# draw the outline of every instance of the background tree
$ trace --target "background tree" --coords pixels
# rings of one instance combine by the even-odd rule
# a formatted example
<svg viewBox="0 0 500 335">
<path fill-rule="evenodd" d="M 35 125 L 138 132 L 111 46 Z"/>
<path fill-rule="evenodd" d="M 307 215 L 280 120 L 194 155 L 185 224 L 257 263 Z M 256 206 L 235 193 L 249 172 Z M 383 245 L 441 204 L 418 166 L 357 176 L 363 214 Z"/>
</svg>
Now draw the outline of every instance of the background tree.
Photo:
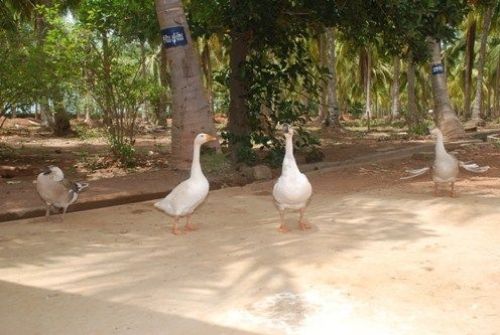
<svg viewBox="0 0 500 335">
<path fill-rule="evenodd" d="M 476 83 L 476 87 L 475 98 L 473 102 L 471 114 L 471 118 L 474 123 L 477 124 L 482 122 L 481 113 L 482 106 L 483 84 L 484 70 L 486 57 L 486 53 L 487 41 L 491 25 L 492 20 L 496 5 L 495 3 L 488 3 L 486 5 L 481 28 L 481 36 L 480 47 L 478 55 L 477 71 L 478 71 Z"/>
</svg>

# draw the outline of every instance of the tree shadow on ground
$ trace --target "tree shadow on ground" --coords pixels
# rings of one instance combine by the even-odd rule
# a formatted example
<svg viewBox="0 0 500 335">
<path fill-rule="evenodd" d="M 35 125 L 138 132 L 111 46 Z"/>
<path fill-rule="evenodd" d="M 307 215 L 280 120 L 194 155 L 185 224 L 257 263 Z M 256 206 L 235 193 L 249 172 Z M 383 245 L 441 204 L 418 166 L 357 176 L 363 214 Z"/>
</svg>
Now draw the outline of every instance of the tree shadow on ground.
<svg viewBox="0 0 500 335">
<path fill-rule="evenodd" d="M 56 290 L 51 290 L 30 286 L 21 285 L 0 280 L 0 292 L 2 292 L 2 303 L 0 307 L 0 321 L 2 333 L 21 335 L 42 334 L 63 335 L 70 334 L 74 335 L 103 334 L 146 334 L 150 335 L 159 334 L 179 335 L 194 334 L 220 334 L 251 335 L 255 333 L 235 328 L 221 326 L 205 322 L 184 316 L 168 313 L 169 306 L 165 305 L 162 312 L 140 308 L 136 306 L 109 301 L 104 301 L 93 297 Z"/>
<path fill-rule="evenodd" d="M 297 214 L 287 214 L 287 222 L 293 230 L 288 234 L 279 234 L 276 230 L 278 223 L 278 215 L 268 194 L 262 192 L 254 194 L 234 188 L 211 193 L 209 199 L 194 217 L 195 223 L 201 223 L 201 230 L 178 238 L 169 233 L 171 219 L 153 209 L 151 202 L 126 205 L 70 214 L 65 223 L 36 223 L 32 220 L 3 224 L 0 230 L 0 278 L 6 281 L 15 281 L 27 286 L 48 286 L 62 292 L 83 292 L 88 298 L 104 302 L 129 303 L 153 310 L 158 305 L 172 306 L 173 314 L 191 315 L 187 305 L 195 306 L 197 315 L 213 308 L 221 309 L 238 307 L 234 300 L 245 296 L 249 302 L 271 293 L 300 291 L 294 282 L 298 269 L 320 262 L 327 255 L 333 258 L 343 252 L 363 249 L 371 243 L 389 241 L 410 243 L 438 236 L 429 226 L 428 218 L 420 213 L 423 209 L 449 213 L 457 206 L 446 199 L 405 198 L 370 193 L 329 196 L 325 193 L 316 194 L 306 216 L 315 227 L 310 231 L 300 232 L 296 226 Z M 81 312 L 89 319 L 99 316 L 99 309 L 88 309 Z M 469 214 L 465 212 L 463 220 L 468 220 Z M 153 318 L 163 318 L 153 313 Z"/>
</svg>

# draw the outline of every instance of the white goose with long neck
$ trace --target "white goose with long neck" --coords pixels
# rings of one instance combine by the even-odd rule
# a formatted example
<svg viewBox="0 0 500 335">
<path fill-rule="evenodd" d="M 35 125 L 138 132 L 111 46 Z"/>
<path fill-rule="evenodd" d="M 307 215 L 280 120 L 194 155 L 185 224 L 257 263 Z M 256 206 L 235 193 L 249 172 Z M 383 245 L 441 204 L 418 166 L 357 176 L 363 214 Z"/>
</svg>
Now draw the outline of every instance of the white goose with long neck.
<svg viewBox="0 0 500 335">
<path fill-rule="evenodd" d="M 293 152 L 293 138 L 294 130 L 286 124 L 283 128 L 285 139 L 286 139 L 285 154 L 282 167 L 282 173 L 273 188 L 273 196 L 279 211 L 281 224 L 278 231 L 284 232 L 288 231 L 284 221 L 284 210 L 291 209 L 300 210 L 299 226 L 303 229 L 307 229 L 311 227 L 303 220 L 304 211 L 312 194 L 312 187 L 308 179 L 298 168 Z"/>
<path fill-rule="evenodd" d="M 459 170 L 459 166 L 471 172 L 478 173 L 488 172 L 489 166 L 480 166 L 472 162 L 465 163 L 457 160 L 457 158 L 447 152 L 444 145 L 444 140 L 442 132 L 437 127 L 429 131 L 436 138 L 435 149 L 435 159 L 432 168 L 432 173 L 434 184 L 434 194 L 438 195 L 438 184 L 446 183 L 450 185 L 450 195 L 454 197 L 455 193 L 454 184 L 458 176 Z M 405 170 L 409 175 L 399 179 L 410 179 L 422 175 L 431 170 L 430 166 L 422 168 Z"/>
<path fill-rule="evenodd" d="M 432 135 L 436 136 L 435 153 L 435 159 L 433 167 L 433 178 L 435 182 L 454 182 L 458 175 L 459 171 L 459 167 L 458 160 L 452 155 L 447 152 L 444 145 L 444 140 L 443 136 L 441 132 L 437 127 L 431 130 Z"/>
<path fill-rule="evenodd" d="M 155 204 L 155 207 L 174 217 L 174 224 L 173 231 L 176 235 L 181 232 L 177 229 L 177 222 L 180 217 L 187 216 L 188 221 L 185 227 L 191 229 L 190 222 L 190 216 L 199 205 L 204 201 L 208 194 L 209 190 L 209 183 L 201 168 L 200 159 L 200 150 L 202 145 L 209 141 L 216 140 L 216 138 L 207 134 L 202 133 L 197 135 L 194 141 L 193 152 L 193 158 L 189 178 L 178 185 L 163 199 Z"/>
<path fill-rule="evenodd" d="M 206 178 L 202 171 L 200 161 L 200 157 L 201 145 L 203 144 L 195 141 L 194 143 L 193 150 L 193 155 L 191 167 L 190 172 L 190 177 L 193 178 Z"/>
<path fill-rule="evenodd" d="M 285 137 L 285 154 L 282 166 L 282 176 L 292 175 L 297 174 L 301 174 L 296 162 L 294 155 L 293 141 L 293 130 L 288 130 L 292 132 L 290 135 Z"/>
</svg>

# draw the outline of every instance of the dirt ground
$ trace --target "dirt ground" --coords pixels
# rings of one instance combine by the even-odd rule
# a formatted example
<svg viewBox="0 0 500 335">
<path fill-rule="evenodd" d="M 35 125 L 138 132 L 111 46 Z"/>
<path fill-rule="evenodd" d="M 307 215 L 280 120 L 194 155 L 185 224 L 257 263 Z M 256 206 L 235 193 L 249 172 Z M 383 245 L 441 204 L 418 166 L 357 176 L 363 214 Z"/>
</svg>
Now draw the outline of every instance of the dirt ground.
<svg viewBox="0 0 500 335">
<path fill-rule="evenodd" d="M 64 223 L 37 218 L 0 224 L 0 334 L 161 334 L 178 335 L 203 334 L 330 334 L 411 335 L 434 334 L 489 335 L 500 334 L 500 210 L 500 150 L 482 145 L 480 153 L 477 147 L 463 147 L 458 154 L 489 162 L 493 168 L 484 175 L 463 174 L 457 186 L 458 198 L 433 197 L 430 176 L 424 176 L 408 181 L 399 181 L 404 166 L 418 167 L 427 162 L 423 159 L 376 164 L 330 172 L 316 172 L 309 174 L 315 192 L 306 215 L 314 228 L 304 233 L 296 228 L 297 214 L 287 214 L 287 221 L 292 231 L 286 234 L 277 233 L 278 217 L 271 198 L 272 181 L 213 191 L 194 217 L 201 230 L 178 237 L 169 233 L 171 220 L 145 202 L 73 213 L 69 213 Z"/>
<path fill-rule="evenodd" d="M 57 165 L 64 171 L 67 178 L 74 180 L 84 180 L 91 183 L 91 188 L 71 210 L 78 210 L 80 205 L 85 206 L 84 199 L 101 199 L 105 193 L 107 199 L 144 194 L 167 192 L 170 181 L 177 180 L 182 173 L 173 169 L 169 162 L 170 152 L 170 127 L 164 128 L 143 124 L 136 140 L 137 167 L 133 168 L 124 168 L 112 160 L 109 153 L 109 147 L 102 131 L 97 128 L 90 128 L 81 122 L 71 120 L 75 135 L 63 138 L 53 137 L 47 129 L 43 129 L 34 119 L 27 118 L 7 119 L 0 131 L 0 221 L 9 220 L 15 217 L 27 215 L 33 210 L 42 211 L 43 204 L 34 190 L 33 182 L 42 167 L 49 165 Z M 396 132 L 378 131 L 367 134 L 346 131 L 341 133 L 326 132 L 317 127 L 311 126 L 310 130 L 322 138 L 321 150 L 325 155 L 324 162 L 337 162 L 352 159 L 379 152 L 384 153 L 388 151 L 420 145 L 423 139 L 408 140 L 407 136 L 400 137 Z M 235 170 L 223 155 L 201 155 L 204 170 L 214 186 L 238 186 L 248 183 L 248 177 L 240 170 Z M 296 156 L 299 163 L 305 163 L 305 156 L 297 149 Z M 274 176 L 279 175 L 281 169 L 277 168 L 272 171 Z M 219 126 L 223 125 L 225 118 L 217 118 Z M 149 200 L 151 196 L 142 199 Z"/>
<path fill-rule="evenodd" d="M 73 126 L 77 131 L 77 135 L 64 138 L 52 136 L 49 131 L 42 129 L 33 119 L 9 119 L 0 131 L 0 142 L 13 149 L 4 156 L 0 164 L 0 177 L 4 180 L 15 178 L 17 180 L 27 180 L 38 174 L 40 168 L 52 164 L 58 165 L 70 178 L 83 178 L 87 180 L 94 180 L 141 173 L 170 168 L 169 156 L 170 148 L 170 128 L 157 128 L 150 126 L 148 130 L 143 130 L 137 137 L 135 147 L 138 159 L 137 166 L 133 169 L 127 169 L 121 168 L 111 161 L 107 142 L 102 132 L 95 129 L 91 129 L 80 123 L 74 122 Z M 367 134 L 353 133 L 333 134 L 319 131 L 319 128 L 312 128 L 314 132 L 321 136 L 322 140 L 321 148 L 325 155 L 325 161 L 337 161 L 359 156 L 376 151 L 386 151 L 415 145 L 421 143 L 423 139 L 392 138 L 386 133 Z M 300 152 L 296 152 L 298 163 L 304 163 L 305 159 Z M 17 171 L 11 172 L 2 170 L 2 166 L 7 167 L 15 167 Z"/>
</svg>

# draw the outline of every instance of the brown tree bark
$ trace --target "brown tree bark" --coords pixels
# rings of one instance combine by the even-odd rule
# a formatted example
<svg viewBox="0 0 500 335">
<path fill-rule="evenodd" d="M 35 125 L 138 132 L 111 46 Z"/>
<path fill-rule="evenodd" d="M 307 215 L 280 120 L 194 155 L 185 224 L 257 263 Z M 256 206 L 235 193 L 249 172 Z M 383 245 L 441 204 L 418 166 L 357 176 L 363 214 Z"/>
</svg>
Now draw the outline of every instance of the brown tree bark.
<svg viewBox="0 0 500 335">
<path fill-rule="evenodd" d="M 442 62 L 441 45 L 439 40 L 429 39 L 428 43 L 431 54 L 431 66 L 436 69 L 439 65 L 444 71 L 436 71 L 439 73 L 433 73 L 432 67 L 430 72 L 432 85 L 434 104 L 434 113 L 435 121 L 445 137 L 448 139 L 455 139 L 463 137 L 465 133 L 464 129 L 452 107 L 449 98 L 446 77 L 446 71 L 443 69 L 444 65 Z"/>
<path fill-rule="evenodd" d="M 202 53 L 202 64 L 203 70 L 205 77 L 206 87 L 209 101 L 210 109 L 213 113 L 215 112 L 214 108 L 213 91 L 212 69 L 211 54 L 210 49 L 209 40 L 205 38 L 204 41 Z"/>
<path fill-rule="evenodd" d="M 391 120 L 394 120 L 398 118 L 400 113 L 400 100 L 399 96 L 400 84 L 400 65 L 401 61 L 399 56 L 394 56 L 393 61 L 393 79 L 391 87 Z"/>
<path fill-rule="evenodd" d="M 409 127 L 413 127 L 417 125 L 420 121 L 420 115 L 418 111 L 417 100 L 416 96 L 415 83 L 416 74 L 415 73 L 415 64 L 411 51 L 408 56 L 407 75 L 407 85 L 408 103 L 407 110 L 408 108 L 407 123 Z"/>
<path fill-rule="evenodd" d="M 63 97 L 61 94 L 57 93 L 54 98 L 54 123 L 52 127 L 55 136 L 66 136 L 72 133 L 69 114 L 67 112 L 64 105 Z"/>
<path fill-rule="evenodd" d="M 231 154 L 233 161 L 237 160 L 238 153 L 241 147 L 244 143 L 245 137 L 249 136 L 250 130 L 249 112 L 246 103 L 246 99 L 248 95 L 248 85 L 243 77 L 244 63 L 249 51 L 249 34 L 232 31 L 231 35 L 230 66 L 230 98 L 229 111 L 228 130 L 234 138 L 230 145 Z M 233 4 L 237 0 L 232 0 Z"/>
<path fill-rule="evenodd" d="M 365 114 L 364 116 L 367 120 L 368 129 L 370 129 L 370 122 L 372 117 L 371 100 L 371 80 L 372 62 L 371 53 L 368 47 L 366 47 L 361 49 L 360 57 L 360 61 L 361 75 L 365 97 Z"/>
<path fill-rule="evenodd" d="M 500 90 L 500 57 L 497 62 L 496 70 L 495 74 L 495 78 L 494 99 L 494 105 L 493 116 L 500 116 L 500 96 L 499 98 Z"/>
<path fill-rule="evenodd" d="M 482 26 L 481 39 L 477 68 L 478 73 L 477 77 L 475 98 L 473 102 L 471 116 L 471 120 L 477 125 L 483 122 L 481 116 L 482 104 L 483 78 L 484 68 L 486 57 L 487 40 L 489 33 L 495 6 L 491 5 L 486 10 L 484 17 Z"/>
<path fill-rule="evenodd" d="M 327 111 L 328 97 L 328 82 L 324 80 L 321 84 L 321 93 L 319 99 L 318 116 L 315 121 L 318 125 L 322 125 L 327 117 L 328 109 Z M 318 39 L 319 59 L 320 65 L 323 67 L 327 67 L 327 55 L 326 51 L 327 47 L 326 42 L 326 38 L 325 34 L 320 34 Z"/>
<path fill-rule="evenodd" d="M 329 73 L 329 77 L 327 81 L 327 112 L 326 125 L 332 127 L 336 128 L 341 126 L 340 121 L 339 109 L 337 95 L 337 84 L 336 61 L 336 53 L 335 32 L 333 28 L 328 28 L 325 33 L 326 45 L 326 62 Z"/>
<path fill-rule="evenodd" d="M 476 21 L 474 18 L 467 30 L 466 40 L 465 63 L 464 89 L 464 114 L 467 115 L 469 114 L 471 106 L 471 90 L 472 76 L 472 72 L 474 61 L 474 50 L 476 31 Z"/>
<path fill-rule="evenodd" d="M 164 48 L 170 68 L 173 105 L 172 116 L 172 148 L 173 164 L 180 169 L 188 169 L 191 163 L 193 148 L 193 140 L 197 133 L 203 132 L 215 134 L 215 128 L 208 100 L 203 87 L 202 74 L 199 56 L 194 46 L 182 4 L 181 0 L 155 0 L 157 16 L 161 29 L 179 26 L 183 27 L 187 44 Z"/>
</svg>

